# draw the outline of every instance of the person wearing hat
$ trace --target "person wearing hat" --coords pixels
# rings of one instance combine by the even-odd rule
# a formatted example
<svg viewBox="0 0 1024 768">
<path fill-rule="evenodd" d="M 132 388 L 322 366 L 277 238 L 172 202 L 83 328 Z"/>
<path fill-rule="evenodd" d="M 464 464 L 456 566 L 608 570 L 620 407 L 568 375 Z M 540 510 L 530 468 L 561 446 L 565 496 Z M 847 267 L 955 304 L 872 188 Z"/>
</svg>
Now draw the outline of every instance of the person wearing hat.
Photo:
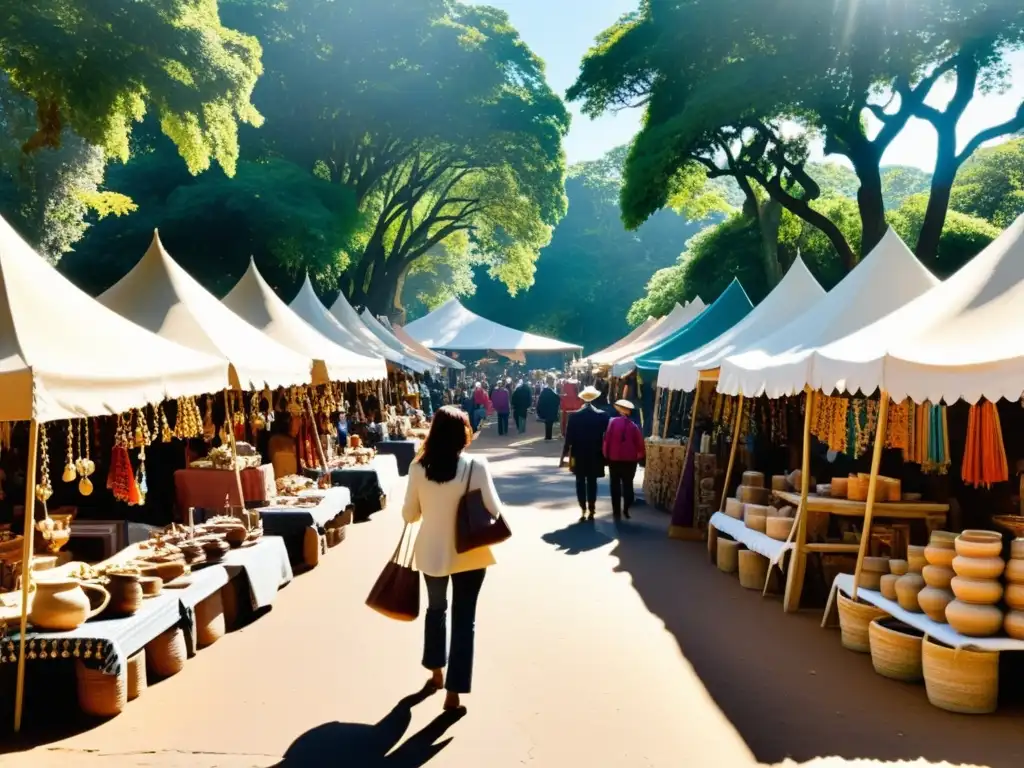
<svg viewBox="0 0 1024 768">
<path fill-rule="evenodd" d="M 538 401 L 536 409 L 538 418 L 545 424 L 545 440 L 550 442 L 553 438 L 553 425 L 559 419 L 560 399 L 552 387 L 553 381 L 549 379 L 545 383 L 538 397 Z"/>
<path fill-rule="evenodd" d="M 533 395 L 529 386 L 521 379 L 511 396 L 511 406 L 517 428 L 519 434 L 523 434 L 526 432 L 527 418 L 527 414 L 533 399 Z"/>
<path fill-rule="evenodd" d="M 642 432 L 632 418 L 632 414 L 635 409 L 633 403 L 627 400 L 619 400 L 613 404 L 618 415 L 611 419 L 603 439 L 603 454 L 608 464 L 613 517 L 617 520 L 622 516 L 630 518 L 629 510 L 634 501 L 634 480 L 638 464 L 645 457 L 645 445 Z"/>
<path fill-rule="evenodd" d="M 609 415 L 592 404 L 600 397 L 600 391 L 589 385 L 578 395 L 584 406 L 569 414 L 560 466 L 569 457 L 570 470 L 575 474 L 577 497 L 581 512 L 580 522 L 594 519 L 596 510 L 597 480 L 605 475 L 605 461 L 603 451 L 603 442 L 609 422 Z"/>
</svg>

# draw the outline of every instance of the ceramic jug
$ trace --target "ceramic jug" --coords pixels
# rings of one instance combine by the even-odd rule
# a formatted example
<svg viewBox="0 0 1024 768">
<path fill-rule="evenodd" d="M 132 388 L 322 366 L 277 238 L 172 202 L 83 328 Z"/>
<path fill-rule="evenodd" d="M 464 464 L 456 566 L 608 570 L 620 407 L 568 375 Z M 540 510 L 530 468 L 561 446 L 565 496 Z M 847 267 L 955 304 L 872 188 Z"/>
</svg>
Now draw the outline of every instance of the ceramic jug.
<svg viewBox="0 0 1024 768">
<path fill-rule="evenodd" d="M 28 618 L 32 625 L 39 629 L 50 631 L 69 631 L 78 627 L 104 610 L 110 601 L 110 595 L 107 590 L 99 586 L 84 584 L 72 579 L 47 581 L 39 580 L 35 582 L 36 588 Z M 92 609 L 86 589 L 102 593 L 102 601 L 97 608 Z"/>
</svg>

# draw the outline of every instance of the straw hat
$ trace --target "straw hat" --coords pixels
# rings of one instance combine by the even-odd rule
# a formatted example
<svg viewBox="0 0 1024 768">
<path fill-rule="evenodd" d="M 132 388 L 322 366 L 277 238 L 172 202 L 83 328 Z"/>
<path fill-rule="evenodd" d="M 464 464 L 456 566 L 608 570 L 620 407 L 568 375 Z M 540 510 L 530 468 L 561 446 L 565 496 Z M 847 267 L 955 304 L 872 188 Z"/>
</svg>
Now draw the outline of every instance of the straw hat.
<svg viewBox="0 0 1024 768">
<path fill-rule="evenodd" d="M 579 394 L 579 398 L 585 402 L 589 403 L 601 396 L 601 393 L 594 386 L 586 386 Z"/>
<path fill-rule="evenodd" d="M 630 400 L 620 399 L 613 404 L 616 409 L 632 412 L 635 408 L 634 404 Z"/>
</svg>

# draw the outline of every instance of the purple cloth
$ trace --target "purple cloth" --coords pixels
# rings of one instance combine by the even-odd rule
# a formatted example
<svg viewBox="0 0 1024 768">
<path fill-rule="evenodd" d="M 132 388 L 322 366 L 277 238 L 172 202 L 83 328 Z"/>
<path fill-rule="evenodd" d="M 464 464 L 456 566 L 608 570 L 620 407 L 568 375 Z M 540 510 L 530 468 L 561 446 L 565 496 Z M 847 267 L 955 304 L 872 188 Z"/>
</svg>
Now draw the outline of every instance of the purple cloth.
<svg viewBox="0 0 1024 768">
<path fill-rule="evenodd" d="M 682 475 L 673 506 L 672 515 L 672 527 L 694 527 L 694 504 L 695 464 L 695 451 L 688 451 Z"/>
<path fill-rule="evenodd" d="M 510 411 L 510 395 L 507 389 L 499 388 L 494 391 L 491 398 L 491 402 L 496 412 L 500 414 L 508 414 Z"/>
</svg>

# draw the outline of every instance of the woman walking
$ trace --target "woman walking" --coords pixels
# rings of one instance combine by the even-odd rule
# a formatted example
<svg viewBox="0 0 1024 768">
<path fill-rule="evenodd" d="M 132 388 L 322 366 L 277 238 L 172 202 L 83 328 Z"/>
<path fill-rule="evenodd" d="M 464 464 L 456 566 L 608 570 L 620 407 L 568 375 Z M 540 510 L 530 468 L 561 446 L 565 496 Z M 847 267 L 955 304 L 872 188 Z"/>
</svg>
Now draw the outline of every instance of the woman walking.
<svg viewBox="0 0 1024 768">
<path fill-rule="evenodd" d="M 511 397 L 511 406 L 517 428 L 519 434 L 523 434 L 526 432 L 527 418 L 528 411 L 531 405 L 533 397 L 530 387 L 521 379 Z"/>
<path fill-rule="evenodd" d="M 509 423 L 509 419 L 511 408 L 511 396 L 509 390 L 512 381 L 509 379 L 504 382 L 500 382 L 491 396 L 491 402 L 497 416 L 497 431 L 499 436 L 508 434 Z"/>
<path fill-rule="evenodd" d="M 473 393 L 473 409 L 471 417 L 471 425 L 474 433 L 478 432 L 483 421 L 485 421 L 491 404 L 485 385 L 486 378 L 483 385 L 481 382 L 476 382 Z"/>
<path fill-rule="evenodd" d="M 617 520 L 622 516 L 630 520 L 629 510 L 634 501 L 634 480 L 638 464 L 645 457 L 645 445 L 641 430 L 632 419 L 634 404 L 627 400 L 619 400 L 613 404 L 618 415 L 611 419 L 604 437 L 603 446 L 604 456 L 608 463 L 610 479 L 610 488 L 613 516 Z"/>
<path fill-rule="evenodd" d="M 411 466 L 402 517 L 408 524 L 423 520 L 414 548 L 416 566 L 424 575 L 428 594 L 422 663 L 432 674 L 430 682 L 437 688 L 446 688 L 445 710 L 461 707 L 460 695 L 471 691 L 477 600 L 487 568 L 496 562 L 489 547 L 481 547 L 459 554 L 455 547 L 456 518 L 461 499 L 468 490 L 480 490 L 487 509 L 495 518 L 501 515 L 501 505 L 488 464 L 482 456 L 470 457 L 463 452 L 473 439 L 468 417 L 456 408 L 444 407 L 437 412 L 420 455 Z M 452 583 L 452 624 L 450 650 L 446 655 L 448 581 Z"/>
</svg>

